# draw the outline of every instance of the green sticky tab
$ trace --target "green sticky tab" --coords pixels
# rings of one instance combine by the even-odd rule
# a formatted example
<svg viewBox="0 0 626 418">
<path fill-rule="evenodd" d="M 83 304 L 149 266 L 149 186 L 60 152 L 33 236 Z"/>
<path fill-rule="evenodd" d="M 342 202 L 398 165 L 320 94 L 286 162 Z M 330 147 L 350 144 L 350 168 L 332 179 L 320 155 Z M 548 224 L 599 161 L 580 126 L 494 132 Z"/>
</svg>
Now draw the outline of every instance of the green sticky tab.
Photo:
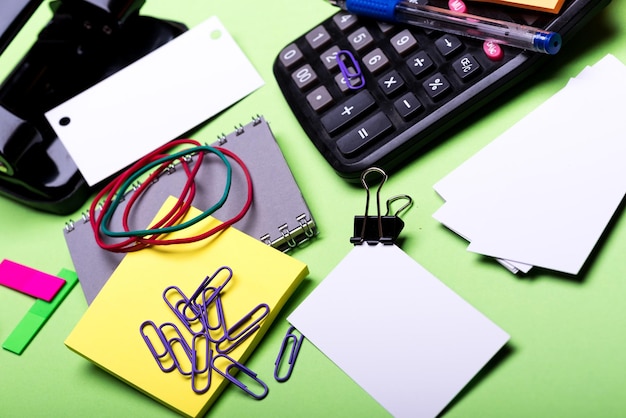
<svg viewBox="0 0 626 418">
<path fill-rule="evenodd" d="M 29 311 L 20 321 L 8 337 L 3 344 L 3 348 L 17 354 L 21 354 L 40 329 L 43 326 L 47 319 L 32 313 Z"/>
<path fill-rule="evenodd" d="M 62 269 L 58 276 L 66 280 L 66 282 L 53 299 L 49 302 L 40 299 L 36 300 L 33 305 L 4 342 L 2 347 L 17 354 L 21 354 L 55 310 L 65 298 L 76 284 L 78 282 L 78 278 L 75 272 L 66 269 Z"/>
</svg>

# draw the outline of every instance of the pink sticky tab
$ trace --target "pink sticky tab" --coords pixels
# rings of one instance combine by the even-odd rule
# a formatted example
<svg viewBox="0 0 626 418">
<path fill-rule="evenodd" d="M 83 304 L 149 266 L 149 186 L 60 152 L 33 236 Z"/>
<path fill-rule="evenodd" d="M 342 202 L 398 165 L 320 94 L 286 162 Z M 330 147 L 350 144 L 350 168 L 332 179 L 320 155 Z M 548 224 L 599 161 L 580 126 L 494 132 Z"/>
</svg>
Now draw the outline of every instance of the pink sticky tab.
<svg viewBox="0 0 626 418">
<path fill-rule="evenodd" d="M 461 0 L 449 0 L 448 5 L 449 9 L 456 12 L 465 13 L 467 10 L 465 3 Z"/>
<path fill-rule="evenodd" d="M 23 293 L 43 300 L 48 302 L 52 300 L 65 283 L 65 280 L 53 275 L 48 274 L 6 259 L 0 262 L 0 284 Z"/>
<path fill-rule="evenodd" d="M 483 43 L 483 50 L 489 59 L 493 61 L 498 61 L 502 59 L 504 54 L 502 49 L 500 45 L 492 41 L 488 40 Z"/>
</svg>

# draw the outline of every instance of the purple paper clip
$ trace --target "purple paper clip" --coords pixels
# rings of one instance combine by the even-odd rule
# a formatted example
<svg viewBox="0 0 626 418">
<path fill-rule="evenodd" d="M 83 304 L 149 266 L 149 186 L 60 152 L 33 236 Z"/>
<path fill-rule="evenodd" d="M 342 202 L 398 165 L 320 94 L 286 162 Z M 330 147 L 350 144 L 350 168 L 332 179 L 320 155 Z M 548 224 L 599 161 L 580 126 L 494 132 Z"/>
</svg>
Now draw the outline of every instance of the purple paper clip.
<svg viewBox="0 0 626 418">
<path fill-rule="evenodd" d="M 172 371 L 176 368 L 176 362 L 172 357 L 168 342 L 160 328 L 156 326 L 156 325 L 153 321 L 147 320 L 140 325 L 140 333 L 149 350 L 162 371 L 168 373 Z M 148 326 L 151 327 L 160 341 L 163 347 L 163 352 L 157 352 L 149 336 L 145 333 L 144 329 Z M 166 367 L 164 364 L 164 360 L 169 358 L 172 364 Z"/>
<path fill-rule="evenodd" d="M 258 305 L 254 308 L 226 331 L 226 339 L 219 342 L 216 346 L 217 351 L 222 354 L 230 352 L 246 340 L 246 339 L 260 328 L 260 324 L 269 313 L 269 306 L 263 303 Z M 232 343 L 225 348 L 221 345 L 224 341 Z M 259 316 L 255 318 L 256 312 L 262 312 Z M 235 334 L 235 332 L 245 325 L 245 327 Z"/>
<path fill-rule="evenodd" d="M 193 355 L 193 351 L 189 344 L 181 333 L 179 328 L 175 324 L 168 322 L 162 324 L 159 328 L 165 338 L 171 356 L 176 368 L 178 369 L 179 373 L 185 376 L 191 376 L 193 371 L 193 366 L 192 361 Z M 189 362 L 189 371 L 184 370 L 179 357 L 183 356 L 177 356 L 175 347 L 179 344 L 182 349 L 184 357 L 186 357 Z M 175 335 L 174 337 L 167 337 L 164 328 L 170 327 L 174 331 Z"/>
<path fill-rule="evenodd" d="M 218 354 L 212 358 L 211 363 L 213 369 L 229 381 L 237 386 L 255 399 L 260 400 L 267 396 L 269 390 L 267 385 L 250 369 L 225 354 Z M 251 390 L 242 382 L 231 374 L 231 369 L 235 369 L 245 374 L 261 386 L 263 390 L 260 394 L 255 393 Z M 215 362 L 221 358 L 226 359 L 230 364 L 227 365 L 224 371 L 221 370 L 215 366 Z"/>
<path fill-rule="evenodd" d="M 300 333 L 299 337 L 293 333 L 296 331 L 295 326 L 290 326 L 281 344 L 280 350 L 275 362 L 274 377 L 279 382 L 284 382 L 288 380 L 291 375 L 301 346 L 305 336 Z M 288 361 L 288 367 L 287 372 L 284 376 L 280 376 L 280 370 L 284 355 L 287 350 L 286 349 L 289 344 L 291 344 L 291 348 Z"/>
<path fill-rule="evenodd" d="M 211 368 L 213 350 L 211 348 L 210 341 L 205 333 L 195 334 L 192 341 L 192 356 L 191 363 L 192 367 L 191 382 L 193 391 L 198 394 L 202 394 L 208 391 L 211 385 L 212 367 Z M 204 358 L 198 358 L 198 352 L 204 353 Z M 205 383 L 198 388 L 199 382 L 203 380 Z M 200 349 L 203 347 L 197 347 L 201 344 L 204 344 L 204 350 Z M 202 367 L 198 366 L 200 362 L 204 363 Z"/>
<path fill-rule="evenodd" d="M 357 60 L 351 52 L 347 50 L 341 50 L 337 52 L 336 61 L 343 76 L 347 87 L 354 90 L 362 88 L 365 84 L 365 78 L 362 73 L 359 64 Z M 349 60 L 349 66 L 345 63 L 344 58 Z"/>
<path fill-rule="evenodd" d="M 196 314 L 196 317 L 190 318 L 184 315 L 180 307 L 181 305 L 188 306 L 190 304 L 189 300 L 183 292 L 176 286 L 169 286 L 164 290 L 163 295 L 163 299 L 170 309 L 176 316 L 187 328 L 191 333 L 201 332 L 202 331 L 197 331 L 192 328 L 193 323 L 199 319 L 199 312 L 196 312 L 194 307 L 194 314 Z M 172 292 L 174 292 L 178 295 L 178 299 L 173 305 L 170 299 Z"/>
<path fill-rule="evenodd" d="M 219 294 L 214 298 L 212 298 L 215 309 L 217 320 L 217 324 L 214 326 L 211 324 L 209 316 L 208 307 L 205 313 L 201 319 L 206 330 L 206 334 L 210 341 L 217 345 L 218 344 L 223 341 L 227 339 L 227 331 L 222 303 L 221 298 Z"/>
<path fill-rule="evenodd" d="M 203 300 L 203 304 L 206 306 L 211 303 L 213 299 L 220 293 L 229 282 L 233 275 L 232 269 L 226 266 L 222 266 L 215 271 L 211 277 L 207 276 L 189 299 L 187 303 L 183 308 L 182 313 L 188 318 L 186 310 L 191 307 L 196 316 L 189 319 L 198 319 L 196 311 L 193 307 L 199 305 L 199 299 L 202 294 Z M 227 271 L 228 275 L 219 286 L 211 286 L 211 289 L 214 289 L 209 299 L 205 299 L 205 291 L 211 283 L 222 271 Z"/>
</svg>

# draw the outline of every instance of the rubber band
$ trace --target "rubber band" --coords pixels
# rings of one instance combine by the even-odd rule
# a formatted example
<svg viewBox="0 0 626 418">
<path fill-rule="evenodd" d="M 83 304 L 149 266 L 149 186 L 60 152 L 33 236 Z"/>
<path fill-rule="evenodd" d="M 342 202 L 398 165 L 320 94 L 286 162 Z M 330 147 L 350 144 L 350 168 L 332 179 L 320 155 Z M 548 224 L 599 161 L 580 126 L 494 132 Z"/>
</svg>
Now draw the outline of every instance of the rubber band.
<svg viewBox="0 0 626 418">
<path fill-rule="evenodd" d="M 248 169 L 244 162 L 235 154 L 228 150 L 218 147 L 214 147 L 229 157 L 235 160 L 241 167 L 246 178 L 247 188 L 247 199 L 239 213 L 230 219 L 203 233 L 193 236 L 183 238 L 171 239 L 162 239 L 138 238 L 138 242 L 156 245 L 167 245 L 188 243 L 205 239 L 225 229 L 242 219 L 251 206 L 253 195 L 253 189 L 252 180 Z"/>
<path fill-rule="evenodd" d="M 207 238 L 225 229 L 240 220 L 250 208 L 253 194 L 252 181 L 248 168 L 238 156 L 230 151 L 220 147 L 211 147 L 190 139 L 180 139 L 161 147 L 138 161 L 103 189 L 96 197 L 90 207 L 90 220 L 98 245 L 107 250 L 118 252 L 127 252 L 139 250 L 151 245 L 168 245 L 193 242 Z M 173 208 L 149 228 L 144 230 L 129 230 L 128 219 L 133 205 L 142 193 L 157 180 L 159 176 L 171 166 L 171 161 L 179 159 L 187 177 L 185 185 Z M 188 212 L 196 192 L 195 177 L 202 163 L 205 153 L 212 153 L 220 157 L 227 167 L 227 182 L 224 193 L 219 201 L 206 211 L 190 220 L 180 224 L 176 224 Z M 188 237 L 173 239 L 158 238 L 167 233 L 184 229 L 202 220 L 220 208 L 224 203 L 229 193 L 232 174 L 232 167 L 225 157 L 231 158 L 242 168 L 247 184 L 247 197 L 243 207 L 237 215 L 206 232 Z M 112 215 L 124 198 L 126 191 L 136 179 L 154 167 L 157 168 L 136 188 L 124 210 L 122 221 L 124 232 L 111 232 L 106 225 L 110 222 Z M 168 149 L 181 144 L 192 144 L 192 148 L 169 155 L 162 153 Z M 127 237 L 127 239 L 113 244 L 105 243 L 100 234 L 115 237 Z M 197 160 L 191 170 L 185 157 L 197 153 Z M 104 197 L 104 201 L 101 205 L 100 216 L 96 216 L 96 208 Z"/>
<path fill-rule="evenodd" d="M 89 209 L 89 215 L 90 223 L 94 232 L 96 242 L 104 249 L 112 251 L 124 252 L 138 250 L 146 246 L 144 245 L 137 245 L 136 239 L 130 238 L 125 241 L 112 244 L 105 243 L 100 236 L 99 227 L 102 220 L 102 215 L 108 208 L 115 193 L 120 187 L 121 183 L 133 172 L 140 168 L 147 163 L 154 161 L 167 155 L 161 153 L 171 148 L 183 144 L 191 144 L 195 146 L 199 144 L 197 141 L 186 139 L 179 139 L 163 146 L 139 160 L 108 185 L 97 195 Z M 154 226 L 171 225 L 175 224 L 186 212 L 181 211 L 175 218 L 168 215 L 155 223 Z M 169 164 L 164 163 L 150 175 L 144 184 L 149 184 L 155 181 L 161 173 L 169 168 Z M 185 204 L 183 200 L 186 193 L 183 191 L 176 206 L 181 207 L 181 201 L 183 205 L 191 206 L 189 202 Z M 100 211 L 101 216 L 96 216 L 96 208 L 101 207 L 99 202 L 106 195 Z M 191 177 L 186 161 L 182 160 L 181 162 L 188 176 Z M 195 194 L 195 186 L 193 186 L 191 194 Z"/>
<path fill-rule="evenodd" d="M 141 230 L 122 231 L 116 232 L 109 230 L 107 226 L 111 219 L 112 215 L 123 198 L 123 193 L 117 193 L 110 206 L 104 213 L 100 227 L 100 231 L 104 234 L 111 237 L 133 237 L 154 234 L 160 234 L 179 231 L 195 224 L 210 215 L 223 206 L 228 196 L 232 179 L 232 167 L 222 152 L 212 147 L 202 145 L 187 149 L 159 159 L 148 164 L 131 174 L 120 187 L 120 191 L 125 192 L 133 182 L 155 166 L 167 162 L 179 159 L 184 156 L 191 154 L 202 152 L 207 152 L 216 154 L 223 161 L 227 168 L 226 179 L 226 185 L 223 193 L 218 202 L 192 219 L 176 225 L 165 226 L 160 228 L 152 228 Z"/>
<path fill-rule="evenodd" d="M 132 172 L 149 162 L 164 156 L 163 152 L 182 144 L 189 144 L 198 145 L 197 141 L 185 139 L 179 139 L 171 142 L 160 147 L 151 153 L 143 157 L 131 166 L 124 172 L 101 190 L 94 199 L 89 209 L 89 218 L 95 237 L 96 241 L 100 247 L 108 250 L 115 251 L 126 246 L 134 243 L 135 239 L 130 239 L 124 242 L 113 244 L 107 244 L 101 239 L 99 231 L 99 224 L 102 220 L 102 216 L 97 216 L 96 209 L 101 206 L 100 214 L 109 207 L 113 196 L 123 180 Z M 164 164 L 147 178 L 146 182 L 151 183 L 168 167 Z M 167 216 L 156 222 L 154 226 L 159 226 L 171 223 L 175 223 L 177 219 L 168 219 Z M 186 163 L 183 159 L 182 163 L 185 168 Z M 106 197 L 101 205 L 99 201 Z"/>
</svg>

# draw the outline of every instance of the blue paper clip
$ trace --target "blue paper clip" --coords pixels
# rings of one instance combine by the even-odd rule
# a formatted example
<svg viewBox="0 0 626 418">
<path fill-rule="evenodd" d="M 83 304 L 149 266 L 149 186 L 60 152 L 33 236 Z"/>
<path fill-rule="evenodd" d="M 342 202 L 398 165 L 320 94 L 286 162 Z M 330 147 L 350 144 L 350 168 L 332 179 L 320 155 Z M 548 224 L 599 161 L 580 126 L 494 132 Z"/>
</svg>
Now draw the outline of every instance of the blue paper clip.
<svg viewBox="0 0 626 418">
<path fill-rule="evenodd" d="M 341 50 L 337 52 L 336 59 L 337 63 L 346 83 L 346 86 L 350 89 L 361 89 L 365 84 L 365 78 L 362 73 L 358 62 L 352 53 L 347 50 Z M 350 61 L 351 66 L 349 68 L 344 61 L 344 57 Z"/>
<path fill-rule="evenodd" d="M 267 396 L 269 390 L 267 385 L 251 370 L 242 364 L 236 361 L 230 357 L 224 354 L 218 354 L 212 358 L 211 363 L 213 369 L 229 381 L 237 386 L 252 397 L 258 400 L 260 400 Z M 251 378 L 262 387 L 263 390 L 259 395 L 251 390 L 242 382 L 231 374 L 231 369 L 235 369 L 242 372 Z M 215 366 L 215 362 L 221 358 L 225 359 L 230 363 L 226 367 L 224 371 L 221 370 Z"/>
<path fill-rule="evenodd" d="M 300 334 L 300 337 L 294 334 L 295 328 L 294 326 L 290 326 L 281 344 L 280 350 L 275 362 L 274 377 L 279 382 L 285 382 L 290 378 L 301 346 L 304 339 L 304 335 Z M 289 355 L 287 372 L 285 376 L 280 376 L 280 369 L 287 346 L 291 343 L 291 350 Z"/>
</svg>

